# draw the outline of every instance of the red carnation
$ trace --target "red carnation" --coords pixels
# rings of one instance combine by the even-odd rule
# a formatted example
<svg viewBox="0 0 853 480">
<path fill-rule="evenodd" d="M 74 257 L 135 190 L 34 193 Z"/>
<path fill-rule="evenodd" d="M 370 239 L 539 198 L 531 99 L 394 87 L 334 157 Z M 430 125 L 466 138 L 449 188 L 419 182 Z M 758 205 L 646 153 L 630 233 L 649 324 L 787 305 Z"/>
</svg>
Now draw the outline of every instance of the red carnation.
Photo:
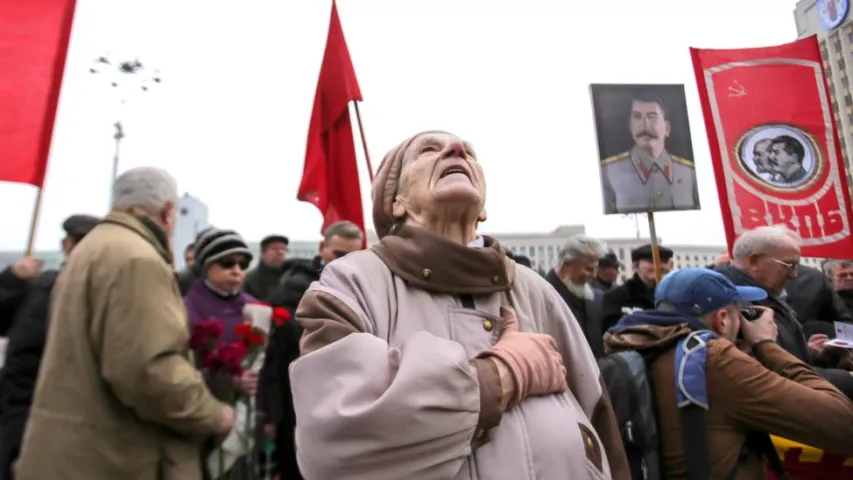
<svg viewBox="0 0 853 480">
<path fill-rule="evenodd" d="M 222 358 L 222 369 L 226 372 L 232 375 L 237 376 L 241 375 L 243 371 L 242 363 L 247 352 L 247 346 L 241 341 L 236 341 L 221 346 L 219 349 L 219 354 Z"/>
<path fill-rule="evenodd" d="M 219 352 L 215 351 L 210 351 L 203 356 L 201 360 L 201 365 L 206 369 L 212 371 L 216 371 L 224 367 L 225 363 L 225 359 L 223 357 Z"/>
<path fill-rule="evenodd" d="M 216 317 L 196 323 L 193 327 L 190 340 L 190 347 L 194 350 L 201 352 L 214 349 L 221 337 L 223 328 L 222 321 Z"/>
<path fill-rule="evenodd" d="M 287 309 L 280 307 L 273 308 L 272 317 L 273 322 L 278 326 L 280 326 L 286 321 L 291 319 L 291 315 Z"/>
<path fill-rule="evenodd" d="M 266 342 L 266 336 L 253 328 L 251 324 L 245 323 L 241 323 L 235 329 L 235 333 L 237 337 L 242 339 L 246 346 L 250 347 L 255 346 L 263 346 Z"/>
</svg>

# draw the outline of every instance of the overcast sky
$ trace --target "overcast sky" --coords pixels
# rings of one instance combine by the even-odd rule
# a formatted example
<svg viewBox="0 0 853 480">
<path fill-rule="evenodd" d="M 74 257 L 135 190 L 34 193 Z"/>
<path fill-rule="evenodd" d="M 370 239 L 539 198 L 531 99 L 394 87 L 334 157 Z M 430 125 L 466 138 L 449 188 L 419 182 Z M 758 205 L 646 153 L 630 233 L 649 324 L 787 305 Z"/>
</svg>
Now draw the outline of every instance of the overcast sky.
<svg viewBox="0 0 853 480">
<path fill-rule="evenodd" d="M 704 127 L 688 47 L 727 48 L 773 45 L 795 40 L 794 0 L 574 0 L 338 0 L 338 9 L 365 101 L 360 106 L 374 167 L 388 149 L 409 135 L 425 129 L 447 129 L 473 142 L 486 172 L 488 188 L 486 232 L 547 232 L 562 224 L 585 224 L 589 233 L 605 237 L 634 237 L 634 220 L 602 214 L 596 143 L 588 90 L 589 83 L 685 83 L 703 211 L 658 214 L 658 234 L 668 243 L 724 244 L 724 235 Z M 61 221 L 71 213 L 106 213 L 113 151 L 112 122 L 121 117 L 127 136 L 122 145 L 120 170 L 143 165 L 163 166 L 177 177 L 180 189 L 207 202 L 212 224 L 235 229 L 252 241 L 274 231 L 305 240 L 318 239 L 322 215 L 311 205 L 296 201 L 315 87 L 327 32 L 330 0 L 259 0 L 227 1 L 179 0 L 79 0 L 53 143 L 36 245 L 40 250 L 58 247 Z M 95 59 L 108 50 L 114 59 L 138 58 L 161 71 L 163 82 L 144 95 L 127 91 L 127 105 L 120 112 L 117 94 L 105 76 L 88 73 Z M 36 191 L 30 186 L 0 184 L 3 218 L 0 224 L 0 249 L 21 250 L 25 245 Z M 367 173 L 362 160 L 362 186 L 366 213 L 370 209 Z"/>
</svg>

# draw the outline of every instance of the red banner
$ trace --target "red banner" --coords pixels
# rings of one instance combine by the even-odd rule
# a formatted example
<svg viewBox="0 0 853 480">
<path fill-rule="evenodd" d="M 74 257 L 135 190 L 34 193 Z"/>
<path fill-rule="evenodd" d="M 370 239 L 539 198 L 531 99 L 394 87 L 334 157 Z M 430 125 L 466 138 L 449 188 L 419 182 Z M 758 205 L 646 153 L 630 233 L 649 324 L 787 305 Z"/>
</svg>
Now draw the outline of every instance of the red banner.
<svg viewBox="0 0 853 480">
<path fill-rule="evenodd" d="M 75 0 L 9 0 L 0 2 L 0 153 L 0 181 L 19 182 L 41 187 L 44 182 L 55 116 L 74 13 Z"/>
<path fill-rule="evenodd" d="M 802 256 L 834 258 L 853 258 L 853 239 L 850 228 L 851 210 L 839 141 L 835 129 L 817 38 L 811 37 L 775 47 L 729 50 L 690 49 L 703 110 L 729 250 L 739 234 L 746 230 L 766 225 L 785 224 L 803 238 Z"/>
</svg>

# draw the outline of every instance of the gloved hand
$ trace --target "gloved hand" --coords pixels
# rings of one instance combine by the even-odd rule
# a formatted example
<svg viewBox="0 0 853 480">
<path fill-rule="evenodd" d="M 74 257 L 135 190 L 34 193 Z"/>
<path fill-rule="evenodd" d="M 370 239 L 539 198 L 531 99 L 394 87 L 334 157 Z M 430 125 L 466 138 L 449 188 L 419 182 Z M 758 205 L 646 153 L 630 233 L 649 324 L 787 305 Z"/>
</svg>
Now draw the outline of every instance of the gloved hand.
<svg viewBox="0 0 853 480">
<path fill-rule="evenodd" d="M 504 306 L 500 311 L 504 323 L 499 340 L 494 346 L 478 355 L 479 358 L 494 358 L 505 366 L 511 374 L 513 386 L 512 391 L 508 393 L 508 407 L 516 405 L 527 397 L 561 393 L 567 390 L 566 371 L 562 358 L 557 350 L 554 338 L 546 334 L 520 332 L 517 316 L 512 307 Z"/>
</svg>

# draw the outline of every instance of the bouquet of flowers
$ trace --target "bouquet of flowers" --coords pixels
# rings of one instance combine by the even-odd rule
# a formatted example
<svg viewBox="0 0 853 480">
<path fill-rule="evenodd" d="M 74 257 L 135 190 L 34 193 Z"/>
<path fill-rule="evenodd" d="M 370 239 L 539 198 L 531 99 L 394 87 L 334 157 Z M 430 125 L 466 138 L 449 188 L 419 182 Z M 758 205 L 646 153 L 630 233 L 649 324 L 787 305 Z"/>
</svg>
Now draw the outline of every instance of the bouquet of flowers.
<svg viewBox="0 0 853 480">
<path fill-rule="evenodd" d="M 287 310 L 260 303 L 252 303 L 245 306 L 243 310 L 244 321 L 235 328 L 238 341 L 219 345 L 215 354 L 206 356 L 208 361 L 202 360 L 202 364 L 207 368 L 215 368 L 234 376 L 239 376 L 245 371 L 260 371 L 264 361 L 264 354 L 272 324 L 280 325 L 290 318 Z M 235 426 L 217 450 L 207 457 L 207 468 L 214 479 L 225 478 L 240 458 L 244 457 L 251 460 L 255 439 L 255 396 L 240 395 L 232 400 L 235 410 Z M 248 467 L 252 469 L 251 463 Z"/>
</svg>

